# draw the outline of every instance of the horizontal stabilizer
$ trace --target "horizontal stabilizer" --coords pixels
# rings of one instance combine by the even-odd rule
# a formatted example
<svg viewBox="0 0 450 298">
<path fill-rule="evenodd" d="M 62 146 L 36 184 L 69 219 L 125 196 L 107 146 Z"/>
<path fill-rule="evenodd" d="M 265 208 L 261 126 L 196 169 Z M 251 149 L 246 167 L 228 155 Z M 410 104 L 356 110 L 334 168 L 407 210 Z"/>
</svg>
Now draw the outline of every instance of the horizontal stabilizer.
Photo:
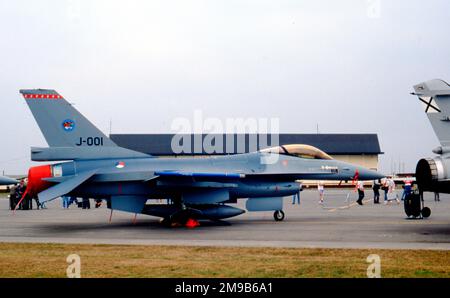
<svg viewBox="0 0 450 298">
<path fill-rule="evenodd" d="M 67 180 L 56 185 L 38 194 L 39 202 L 42 203 L 46 202 L 67 194 L 86 181 L 90 178 L 95 174 L 97 170 L 93 170 L 81 173 L 80 173 Z"/>
<path fill-rule="evenodd" d="M 150 155 L 120 147 L 51 147 L 47 148 L 33 147 L 31 149 L 31 161 L 61 161 L 66 160 L 89 159 L 100 159 L 109 158 L 113 159 L 116 158 L 120 159 L 125 158 L 143 158 L 150 157 Z"/>
</svg>

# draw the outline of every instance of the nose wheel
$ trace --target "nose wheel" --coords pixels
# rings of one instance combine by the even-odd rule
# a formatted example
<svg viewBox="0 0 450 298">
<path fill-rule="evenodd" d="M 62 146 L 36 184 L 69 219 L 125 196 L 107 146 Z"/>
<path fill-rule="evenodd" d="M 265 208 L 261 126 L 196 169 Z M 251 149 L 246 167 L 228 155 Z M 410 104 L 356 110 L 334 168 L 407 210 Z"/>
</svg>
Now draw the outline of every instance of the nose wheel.
<svg viewBox="0 0 450 298">
<path fill-rule="evenodd" d="M 277 221 L 283 221 L 285 217 L 285 213 L 281 210 L 276 210 L 274 213 L 274 220 Z"/>
</svg>

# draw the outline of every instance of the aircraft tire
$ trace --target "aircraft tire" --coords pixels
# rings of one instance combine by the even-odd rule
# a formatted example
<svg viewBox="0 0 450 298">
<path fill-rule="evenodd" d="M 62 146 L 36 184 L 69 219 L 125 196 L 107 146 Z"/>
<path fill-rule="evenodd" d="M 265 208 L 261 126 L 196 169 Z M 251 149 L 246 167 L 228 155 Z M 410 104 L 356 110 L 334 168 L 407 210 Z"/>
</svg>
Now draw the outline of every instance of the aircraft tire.
<svg viewBox="0 0 450 298">
<path fill-rule="evenodd" d="M 285 213 L 281 210 L 276 210 L 274 213 L 274 220 L 277 221 L 283 221 L 285 217 Z"/>
<path fill-rule="evenodd" d="M 424 207 L 421 211 L 421 213 L 424 218 L 428 218 L 431 214 L 431 209 L 427 207 Z"/>
</svg>

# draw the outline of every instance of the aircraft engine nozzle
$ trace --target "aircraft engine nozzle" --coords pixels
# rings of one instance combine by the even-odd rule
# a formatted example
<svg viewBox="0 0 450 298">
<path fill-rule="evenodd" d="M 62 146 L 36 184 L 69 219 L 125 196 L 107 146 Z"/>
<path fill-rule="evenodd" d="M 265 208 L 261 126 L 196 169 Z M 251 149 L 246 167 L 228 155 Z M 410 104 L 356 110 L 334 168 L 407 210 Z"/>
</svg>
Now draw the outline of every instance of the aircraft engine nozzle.
<svg viewBox="0 0 450 298">
<path fill-rule="evenodd" d="M 42 179 L 44 178 L 48 178 L 52 177 L 52 170 L 51 165 L 44 165 L 42 166 L 30 167 L 28 174 L 27 194 L 31 197 L 36 197 L 38 193 L 39 193 L 53 185 L 49 182 Z"/>
<path fill-rule="evenodd" d="M 444 180 L 448 178 L 446 174 L 445 165 L 441 158 L 425 158 L 418 161 L 416 168 L 416 179 L 419 189 L 423 191 L 429 191 L 433 190 L 437 182 Z"/>
</svg>

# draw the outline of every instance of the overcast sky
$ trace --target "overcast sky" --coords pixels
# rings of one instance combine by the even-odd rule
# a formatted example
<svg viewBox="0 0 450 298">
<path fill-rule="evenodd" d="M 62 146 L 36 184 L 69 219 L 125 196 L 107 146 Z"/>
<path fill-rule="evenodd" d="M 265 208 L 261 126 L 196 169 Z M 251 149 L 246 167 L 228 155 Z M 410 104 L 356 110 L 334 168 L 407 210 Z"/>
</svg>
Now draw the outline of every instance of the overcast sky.
<svg viewBox="0 0 450 298">
<path fill-rule="evenodd" d="M 0 128 L 0 174 L 24 174 L 29 166 L 29 146 L 47 146 L 44 139 L 18 90 L 22 88 L 54 88 L 107 134 L 112 120 L 112 133 L 158 133 L 171 132 L 171 123 L 177 117 L 193 118 L 193 111 L 200 108 L 204 117 L 233 118 L 279 117 L 281 132 L 296 133 L 314 133 L 317 123 L 321 133 L 377 133 L 384 154 L 381 158 L 381 171 L 390 172 L 393 164 L 404 163 L 406 171 L 413 171 L 419 158 L 432 155 L 431 150 L 439 144 L 416 97 L 409 95 L 414 84 L 434 78 L 450 81 L 450 0 L 413 1 L 360 0 L 346 1 L 229 1 L 110 1 L 60 1 L 14 1 L 0 0 L 0 99 L 1 103 Z"/>
</svg>

